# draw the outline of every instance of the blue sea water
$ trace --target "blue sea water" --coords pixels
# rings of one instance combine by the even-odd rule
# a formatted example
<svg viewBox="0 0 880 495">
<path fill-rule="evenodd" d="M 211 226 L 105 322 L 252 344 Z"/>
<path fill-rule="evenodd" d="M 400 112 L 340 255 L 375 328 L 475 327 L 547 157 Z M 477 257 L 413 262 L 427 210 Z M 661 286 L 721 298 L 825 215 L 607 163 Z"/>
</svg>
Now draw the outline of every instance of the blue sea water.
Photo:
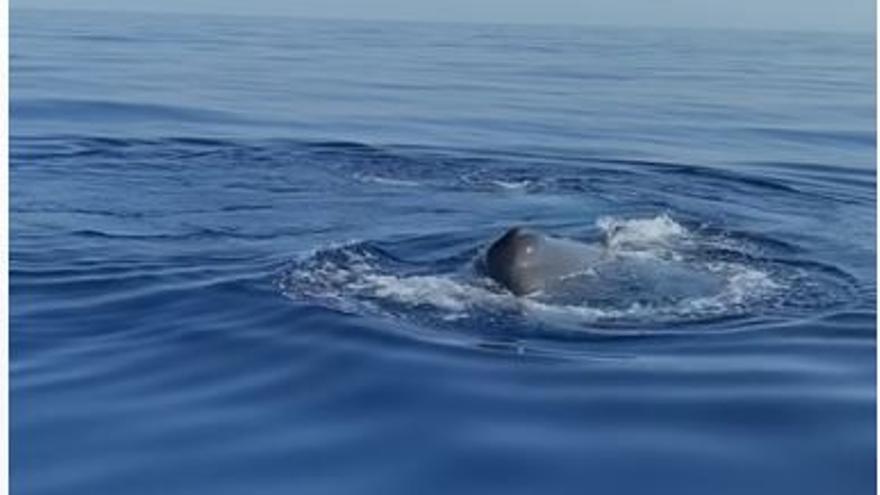
<svg viewBox="0 0 880 495">
<path fill-rule="evenodd" d="M 15 10 L 11 13 L 11 330 L 11 481 L 14 494 L 688 493 L 865 494 L 875 492 L 875 90 L 873 37 L 827 33 L 432 24 Z M 587 291 L 516 298 L 491 283 L 479 269 L 482 250 L 512 224 L 603 246 L 626 269 L 594 276 Z M 700 290 L 670 291 L 670 273 L 679 274 L 677 289 L 711 278 Z"/>
</svg>

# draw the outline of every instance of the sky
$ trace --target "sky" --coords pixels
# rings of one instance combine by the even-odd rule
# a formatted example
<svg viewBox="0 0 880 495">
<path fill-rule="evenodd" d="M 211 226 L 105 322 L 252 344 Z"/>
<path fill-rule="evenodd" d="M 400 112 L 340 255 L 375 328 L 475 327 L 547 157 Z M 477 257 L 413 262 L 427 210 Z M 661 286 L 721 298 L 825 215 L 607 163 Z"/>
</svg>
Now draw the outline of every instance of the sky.
<svg viewBox="0 0 880 495">
<path fill-rule="evenodd" d="M 382 19 L 455 22 L 529 23 L 679 27 L 708 27 L 873 32 L 875 27 L 875 0 L 151 0 L 147 2 L 133 2 L 122 0 L 12 0 L 12 9 L 24 7 L 53 9 L 122 10 L 169 12 L 240 14 L 302 17 L 313 18 Z"/>
</svg>

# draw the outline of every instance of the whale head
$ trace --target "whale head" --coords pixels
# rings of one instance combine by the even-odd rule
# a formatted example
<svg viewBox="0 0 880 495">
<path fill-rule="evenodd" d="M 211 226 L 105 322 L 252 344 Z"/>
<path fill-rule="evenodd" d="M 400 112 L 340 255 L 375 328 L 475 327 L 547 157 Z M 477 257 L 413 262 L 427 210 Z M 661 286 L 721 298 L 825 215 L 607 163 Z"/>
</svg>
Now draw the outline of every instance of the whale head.
<svg viewBox="0 0 880 495">
<path fill-rule="evenodd" d="M 544 236 L 537 232 L 519 227 L 515 227 L 510 229 L 490 246 L 485 257 L 487 271 L 489 276 L 516 295 L 525 295 L 541 289 L 543 285 L 543 279 L 541 275 L 541 254 Z"/>
</svg>

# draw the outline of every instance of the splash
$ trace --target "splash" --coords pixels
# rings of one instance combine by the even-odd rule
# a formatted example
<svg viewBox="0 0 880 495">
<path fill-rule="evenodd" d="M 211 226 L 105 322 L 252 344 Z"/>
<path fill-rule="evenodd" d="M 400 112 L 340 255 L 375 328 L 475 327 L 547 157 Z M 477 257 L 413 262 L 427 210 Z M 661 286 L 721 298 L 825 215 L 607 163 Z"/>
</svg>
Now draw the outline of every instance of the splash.
<svg viewBox="0 0 880 495">
<path fill-rule="evenodd" d="M 529 297 L 515 297 L 481 274 L 472 263 L 451 272 L 430 264 L 400 263 L 399 259 L 367 242 L 338 245 L 308 253 L 285 268 L 279 280 L 279 289 L 290 298 L 308 300 L 349 312 L 419 321 L 420 325 L 442 326 L 468 319 L 467 328 L 544 324 L 576 325 L 589 332 L 597 324 L 604 326 L 662 323 L 669 325 L 697 321 L 745 316 L 803 302 L 803 293 L 792 288 L 814 287 L 810 299 L 818 305 L 838 289 L 807 272 L 749 254 L 753 247 L 743 243 L 739 251 L 730 250 L 735 245 L 728 236 L 697 234 L 665 214 L 649 218 L 624 219 L 609 217 L 600 219 L 597 224 L 605 235 L 606 248 L 613 253 L 606 265 L 584 273 L 581 287 L 565 297 L 539 293 Z M 788 301 L 794 292 L 800 301 Z"/>
<path fill-rule="evenodd" d="M 461 319 L 481 309 L 514 304 L 515 298 L 498 290 L 488 280 L 451 273 L 423 275 L 399 273 L 386 257 L 366 243 L 350 243 L 312 252 L 286 269 L 279 280 L 278 286 L 288 297 L 314 300 L 341 310 L 359 313 L 407 314 L 415 311 L 430 312 L 444 320 Z"/>
<path fill-rule="evenodd" d="M 612 217 L 602 217 L 597 221 L 597 225 L 604 233 L 606 246 L 613 249 L 632 248 L 642 248 L 654 246 L 667 246 L 674 242 L 685 240 L 690 237 L 690 232 L 684 227 L 666 214 L 663 214 L 655 217 L 642 219 L 620 219 Z"/>
</svg>

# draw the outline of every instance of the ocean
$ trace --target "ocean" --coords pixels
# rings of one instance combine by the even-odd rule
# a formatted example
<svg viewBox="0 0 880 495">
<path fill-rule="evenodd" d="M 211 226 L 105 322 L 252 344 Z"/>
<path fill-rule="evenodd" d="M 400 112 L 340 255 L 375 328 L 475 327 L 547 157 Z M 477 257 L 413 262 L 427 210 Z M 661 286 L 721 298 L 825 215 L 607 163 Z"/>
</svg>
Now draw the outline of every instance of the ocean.
<svg viewBox="0 0 880 495">
<path fill-rule="evenodd" d="M 10 31 L 10 374 L 11 486 L 14 494 L 376 494 L 483 493 L 867 494 L 875 491 L 876 182 L 874 41 L 872 35 L 764 31 L 339 21 L 203 15 L 119 14 L 12 9 Z M 576 291 L 515 297 L 486 277 L 481 258 L 489 244 L 513 225 L 602 247 L 612 268 L 583 273 Z"/>
</svg>

